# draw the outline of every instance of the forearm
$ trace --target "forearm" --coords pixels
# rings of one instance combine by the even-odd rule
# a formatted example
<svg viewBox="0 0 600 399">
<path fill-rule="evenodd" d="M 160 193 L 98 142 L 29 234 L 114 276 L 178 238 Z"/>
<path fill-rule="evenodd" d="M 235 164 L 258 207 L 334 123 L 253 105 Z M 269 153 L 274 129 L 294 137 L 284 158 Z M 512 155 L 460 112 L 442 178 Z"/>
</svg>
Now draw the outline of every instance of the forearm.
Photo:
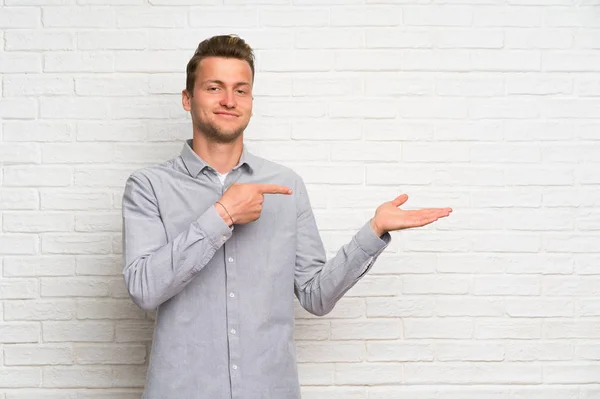
<svg viewBox="0 0 600 399">
<path fill-rule="evenodd" d="M 202 215 L 189 225 L 187 229 L 170 241 L 156 248 L 135 248 L 136 239 L 132 234 L 146 234 L 144 227 L 139 225 L 143 221 L 125 218 L 125 224 L 138 225 L 133 230 L 126 229 L 124 244 L 126 256 L 126 263 L 123 274 L 129 294 L 134 302 L 140 307 L 147 310 L 154 309 L 181 291 L 197 273 L 201 271 L 212 258 L 216 252 L 231 235 L 231 230 L 223 220 L 215 208 L 211 207 Z"/>
<path fill-rule="evenodd" d="M 303 271 L 304 277 L 296 280 L 305 282 L 296 285 L 296 294 L 302 306 L 310 312 L 316 315 L 323 315 L 329 313 L 338 301 L 371 267 L 379 255 L 387 246 L 390 240 L 389 234 L 385 234 L 380 238 L 373 230 L 370 223 L 366 223 L 349 242 L 341 247 L 337 254 L 327 262 L 320 257 L 301 259 L 305 264 Z"/>
</svg>

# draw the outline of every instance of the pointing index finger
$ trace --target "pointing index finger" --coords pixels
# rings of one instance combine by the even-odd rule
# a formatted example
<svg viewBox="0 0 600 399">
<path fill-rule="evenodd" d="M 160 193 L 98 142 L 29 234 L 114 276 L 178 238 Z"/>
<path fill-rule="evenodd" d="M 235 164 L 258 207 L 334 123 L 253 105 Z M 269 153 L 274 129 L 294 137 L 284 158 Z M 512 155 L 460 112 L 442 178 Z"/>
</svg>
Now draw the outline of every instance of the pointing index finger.
<svg viewBox="0 0 600 399">
<path fill-rule="evenodd" d="M 259 192 L 263 194 L 284 194 L 288 195 L 292 193 L 291 189 L 287 187 L 273 184 L 257 184 Z"/>
</svg>

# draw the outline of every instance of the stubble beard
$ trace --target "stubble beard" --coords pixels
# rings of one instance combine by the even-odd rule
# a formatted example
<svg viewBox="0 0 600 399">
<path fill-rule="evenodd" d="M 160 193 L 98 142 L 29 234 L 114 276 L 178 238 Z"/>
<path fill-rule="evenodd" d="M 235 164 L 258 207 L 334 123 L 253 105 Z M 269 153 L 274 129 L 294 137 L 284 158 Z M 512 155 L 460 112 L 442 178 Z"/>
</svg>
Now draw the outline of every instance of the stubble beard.
<svg viewBox="0 0 600 399">
<path fill-rule="evenodd" d="M 233 142 L 239 138 L 243 133 L 248 124 L 248 123 L 232 131 L 231 130 L 227 131 L 219 127 L 215 124 L 211 122 L 198 121 L 197 126 L 198 130 L 208 139 L 216 143 L 223 144 L 228 144 Z"/>
</svg>

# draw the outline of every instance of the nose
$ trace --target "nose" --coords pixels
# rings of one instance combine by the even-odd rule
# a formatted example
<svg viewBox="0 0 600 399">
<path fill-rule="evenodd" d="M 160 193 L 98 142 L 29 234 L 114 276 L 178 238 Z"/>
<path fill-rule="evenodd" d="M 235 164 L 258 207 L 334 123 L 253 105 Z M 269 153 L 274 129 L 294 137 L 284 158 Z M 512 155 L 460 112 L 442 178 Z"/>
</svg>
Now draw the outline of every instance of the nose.
<svg viewBox="0 0 600 399">
<path fill-rule="evenodd" d="M 233 108 L 237 105 L 235 97 L 233 91 L 228 90 L 224 90 L 223 93 L 224 93 L 221 99 L 220 104 L 224 107 L 229 108 Z"/>
</svg>

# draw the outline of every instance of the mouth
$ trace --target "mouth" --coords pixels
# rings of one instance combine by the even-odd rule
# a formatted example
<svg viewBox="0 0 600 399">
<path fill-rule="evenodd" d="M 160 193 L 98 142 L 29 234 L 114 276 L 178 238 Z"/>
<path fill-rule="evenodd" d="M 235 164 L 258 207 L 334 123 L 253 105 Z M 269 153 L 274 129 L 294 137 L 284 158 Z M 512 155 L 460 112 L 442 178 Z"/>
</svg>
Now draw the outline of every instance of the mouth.
<svg viewBox="0 0 600 399">
<path fill-rule="evenodd" d="M 221 117 L 229 119 L 233 119 L 238 117 L 239 115 L 233 113 L 223 112 L 216 112 L 214 113 L 220 117 Z"/>
</svg>

